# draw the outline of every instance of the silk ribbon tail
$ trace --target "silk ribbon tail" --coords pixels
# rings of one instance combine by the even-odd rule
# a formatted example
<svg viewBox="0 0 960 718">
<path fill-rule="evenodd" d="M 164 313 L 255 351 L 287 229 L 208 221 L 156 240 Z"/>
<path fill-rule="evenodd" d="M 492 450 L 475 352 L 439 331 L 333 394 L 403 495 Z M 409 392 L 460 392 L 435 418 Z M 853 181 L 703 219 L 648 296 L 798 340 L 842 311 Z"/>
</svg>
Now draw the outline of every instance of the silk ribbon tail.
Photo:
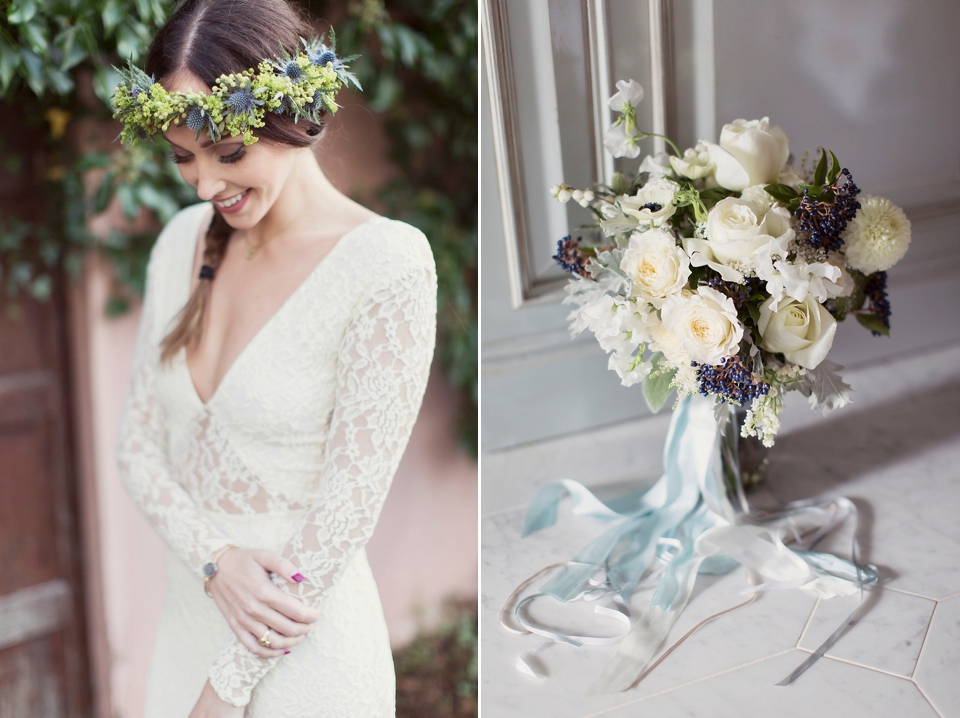
<svg viewBox="0 0 960 718">
<path fill-rule="evenodd" d="M 551 639 L 546 639 L 537 644 L 535 647 L 518 655 L 516 662 L 516 666 L 519 671 L 540 680 L 544 680 L 547 676 L 546 671 L 537 667 L 538 661 L 533 660 L 536 654 L 548 646 L 554 643 Z"/>
<path fill-rule="evenodd" d="M 840 638 L 850 625 L 855 622 L 861 609 L 862 609 L 864 596 L 862 595 L 860 604 L 847 618 L 838 628 L 835 632 L 824 641 L 810 656 L 785 678 L 776 684 L 779 686 L 787 686 L 802 674 L 824 655 L 827 650 Z"/>
</svg>

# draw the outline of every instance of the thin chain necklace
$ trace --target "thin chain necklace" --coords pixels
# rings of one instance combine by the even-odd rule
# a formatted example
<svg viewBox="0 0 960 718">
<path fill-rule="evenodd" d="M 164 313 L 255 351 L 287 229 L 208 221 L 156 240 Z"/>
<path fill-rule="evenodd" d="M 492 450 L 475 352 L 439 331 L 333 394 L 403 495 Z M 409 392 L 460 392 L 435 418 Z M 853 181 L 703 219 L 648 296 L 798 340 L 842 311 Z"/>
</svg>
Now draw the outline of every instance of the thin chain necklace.
<svg viewBox="0 0 960 718">
<path fill-rule="evenodd" d="M 248 260 L 252 259 L 254 255 L 260 248 L 260 246 L 256 247 L 252 246 L 248 237 L 244 234 L 244 241 L 247 243 L 248 247 L 246 258 Z"/>
</svg>

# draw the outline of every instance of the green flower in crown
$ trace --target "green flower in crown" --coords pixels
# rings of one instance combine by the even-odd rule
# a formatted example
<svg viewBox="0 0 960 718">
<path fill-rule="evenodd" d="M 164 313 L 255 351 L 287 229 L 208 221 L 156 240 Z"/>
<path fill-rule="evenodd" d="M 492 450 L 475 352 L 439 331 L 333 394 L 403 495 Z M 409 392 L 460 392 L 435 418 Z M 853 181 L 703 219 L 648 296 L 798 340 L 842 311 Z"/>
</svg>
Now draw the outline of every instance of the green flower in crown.
<svg viewBox="0 0 960 718">
<path fill-rule="evenodd" d="M 169 92 L 158 82 L 131 63 L 123 70 L 116 68 L 122 79 L 113 96 L 114 117 L 125 125 L 119 137 L 124 144 L 133 144 L 167 131 L 171 124 L 184 124 L 199 135 L 205 131 L 214 143 L 224 136 L 243 136 L 245 146 L 257 141 L 254 130 L 263 126 L 266 113 L 293 115 L 295 123 L 303 116 L 317 123 L 323 110 L 334 114 L 339 107 L 334 98 L 343 85 L 352 84 L 361 90 L 360 84 L 346 65 L 356 57 L 340 58 L 335 53 L 335 36 L 331 31 L 331 47 L 326 46 L 322 38 L 301 39 L 304 49 L 291 56 L 282 47 L 280 56 L 262 61 L 258 66 L 239 73 L 222 75 L 215 81 L 210 94 Z"/>
</svg>

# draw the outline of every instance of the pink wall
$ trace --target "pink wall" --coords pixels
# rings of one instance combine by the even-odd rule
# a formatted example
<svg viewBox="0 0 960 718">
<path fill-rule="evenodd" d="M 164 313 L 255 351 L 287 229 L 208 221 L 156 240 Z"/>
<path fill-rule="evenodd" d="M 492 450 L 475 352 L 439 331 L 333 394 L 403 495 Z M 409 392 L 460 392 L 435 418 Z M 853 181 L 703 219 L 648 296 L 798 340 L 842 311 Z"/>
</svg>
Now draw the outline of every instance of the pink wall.
<svg viewBox="0 0 960 718">
<path fill-rule="evenodd" d="M 89 257 L 82 285 L 75 290 L 71 307 L 74 345 L 84 542 L 88 566 L 87 585 L 98 708 L 100 718 L 138 718 L 142 712 L 149 658 L 163 597 L 163 545 L 127 495 L 116 472 L 114 448 L 130 368 L 139 312 L 111 321 L 102 314 L 110 283 L 110 269 L 103 260 Z M 458 398 L 435 367 L 418 421 L 368 550 L 394 645 L 402 645 L 415 634 L 418 626 L 436 626 L 444 598 L 477 595 L 477 465 L 457 448 L 453 433 Z M 348 193 L 373 189 L 394 171 L 384 160 L 386 144 L 375 118 L 366 109 L 344 97 L 344 107 L 331 124 L 318 156 L 331 181 Z"/>
</svg>

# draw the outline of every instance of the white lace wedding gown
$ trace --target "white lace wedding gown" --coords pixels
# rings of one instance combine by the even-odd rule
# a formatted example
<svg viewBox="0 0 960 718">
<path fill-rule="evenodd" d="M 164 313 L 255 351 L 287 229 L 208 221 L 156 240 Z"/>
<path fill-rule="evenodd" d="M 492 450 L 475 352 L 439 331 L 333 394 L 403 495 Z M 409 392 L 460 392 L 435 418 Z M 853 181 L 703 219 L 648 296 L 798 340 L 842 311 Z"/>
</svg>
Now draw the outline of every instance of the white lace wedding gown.
<svg viewBox="0 0 960 718">
<path fill-rule="evenodd" d="M 184 209 L 165 228 L 152 251 L 131 382 L 118 440 L 118 464 L 129 493 L 167 544 L 166 596 L 150 669 L 146 718 L 187 718 L 208 677 L 219 695 L 235 705 L 248 705 L 246 717 L 394 717 L 395 676 L 382 607 L 363 547 L 374 528 L 421 403 L 435 344 L 436 276 L 429 245 L 420 230 L 394 220 L 376 217 L 346 233 L 239 355 L 206 405 L 197 395 L 181 349 L 170 365 L 159 366 L 159 343 L 187 300 L 197 239 L 210 221 L 212 208 L 207 202 Z M 321 617 L 304 640 L 281 658 L 261 659 L 243 647 L 202 585 L 202 566 L 221 548 L 230 544 L 274 550 L 294 562 L 307 580 L 295 587 L 276 579 L 283 589 L 320 608 Z"/>
</svg>

